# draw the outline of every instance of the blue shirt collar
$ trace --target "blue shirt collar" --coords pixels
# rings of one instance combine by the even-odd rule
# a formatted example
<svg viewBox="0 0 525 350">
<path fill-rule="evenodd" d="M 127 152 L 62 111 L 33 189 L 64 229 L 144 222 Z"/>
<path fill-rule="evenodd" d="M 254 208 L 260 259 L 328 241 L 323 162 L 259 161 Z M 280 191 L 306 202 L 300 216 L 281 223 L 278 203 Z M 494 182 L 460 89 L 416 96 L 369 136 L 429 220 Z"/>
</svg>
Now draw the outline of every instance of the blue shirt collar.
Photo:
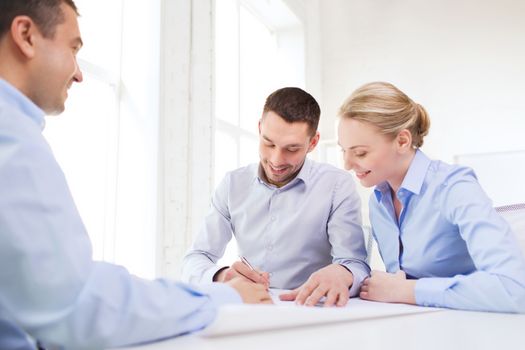
<svg viewBox="0 0 525 350">
<path fill-rule="evenodd" d="M 421 151 L 418 148 L 414 157 L 404 178 L 400 188 L 414 194 L 419 195 L 424 182 L 425 176 L 432 161 Z M 382 197 L 390 191 L 390 187 L 386 180 L 385 182 L 378 184 L 374 190 L 375 195 L 379 203 Z"/>
<path fill-rule="evenodd" d="M 312 165 L 312 161 L 310 159 L 306 158 L 301 169 L 295 179 L 290 182 L 300 180 L 304 182 L 306 184 L 309 182 L 310 178 L 311 169 Z"/>
<path fill-rule="evenodd" d="M 3 101 L 10 105 L 17 107 L 21 111 L 39 125 L 42 130 L 44 129 L 45 125 L 45 115 L 44 111 L 35 104 L 26 96 L 17 89 L 12 85 L 6 81 L 0 78 L 0 101 Z"/>
</svg>

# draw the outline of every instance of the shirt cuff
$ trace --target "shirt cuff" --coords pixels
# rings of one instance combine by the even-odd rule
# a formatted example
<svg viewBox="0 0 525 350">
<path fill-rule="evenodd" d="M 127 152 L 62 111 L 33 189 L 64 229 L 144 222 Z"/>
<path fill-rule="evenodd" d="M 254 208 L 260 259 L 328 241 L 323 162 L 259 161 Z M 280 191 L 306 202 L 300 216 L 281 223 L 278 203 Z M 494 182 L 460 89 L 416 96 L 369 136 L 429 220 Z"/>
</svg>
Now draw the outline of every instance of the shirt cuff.
<svg viewBox="0 0 525 350">
<path fill-rule="evenodd" d="M 217 306 L 228 304 L 239 304 L 243 302 L 241 297 L 235 289 L 224 283 L 211 283 L 209 284 L 204 284 L 199 286 L 196 289 L 209 296 L 213 304 Z"/>
<path fill-rule="evenodd" d="M 358 295 L 360 290 L 361 285 L 365 278 L 369 277 L 369 273 L 366 271 L 364 271 L 362 265 L 357 263 L 349 263 L 345 264 L 340 264 L 348 270 L 353 274 L 353 282 L 349 290 L 350 297 L 354 297 Z"/>
<path fill-rule="evenodd" d="M 445 291 L 451 287 L 456 281 L 452 278 L 422 278 L 416 281 L 415 290 L 415 297 L 417 305 L 432 307 L 443 307 L 444 303 Z"/>
<path fill-rule="evenodd" d="M 213 279 L 214 275 L 220 270 L 226 267 L 227 266 L 219 266 L 215 265 L 205 271 L 202 276 L 201 283 L 210 283 L 214 282 Z"/>
</svg>

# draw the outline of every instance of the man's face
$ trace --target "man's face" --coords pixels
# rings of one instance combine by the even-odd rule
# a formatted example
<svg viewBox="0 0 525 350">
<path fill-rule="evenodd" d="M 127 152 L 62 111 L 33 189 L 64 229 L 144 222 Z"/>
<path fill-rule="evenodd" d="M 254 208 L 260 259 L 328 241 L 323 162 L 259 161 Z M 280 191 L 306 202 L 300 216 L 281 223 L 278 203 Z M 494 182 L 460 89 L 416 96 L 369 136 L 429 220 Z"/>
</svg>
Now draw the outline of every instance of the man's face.
<svg viewBox="0 0 525 350">
<path fill-rule="evenodd" d="M 29 96 L 32 100 L 36 104 L 49 115 L 62 113 L 64 109 L 64 105 L 68 95 L 67 91 L 73 83 L 82 81 L 82 74 L 78 66 L 76 55 L 82 45 L 76 12 L 69 6 L 63 3 L 61 7 L 65 17 L 65 21 L 57 25 L 55 35 L 51 38 L 44 37 L 40 32 L 36 33 L 35 48 L 35 56 L 33 62 L 33 73 Z"/>
<path fill-rule="evenodd" d="M 276 113 L 268 111 L 259 122 L 259 143 L 260 161 L 268 182 L 279 187 L 283 186 L 292 180 L 300 170 L 308 153 L 314 149 L 318 142 L 320 133 L 316 133 L 312 138 L 307 122 L 300 122 L 288 123 Z"/>
</svg>

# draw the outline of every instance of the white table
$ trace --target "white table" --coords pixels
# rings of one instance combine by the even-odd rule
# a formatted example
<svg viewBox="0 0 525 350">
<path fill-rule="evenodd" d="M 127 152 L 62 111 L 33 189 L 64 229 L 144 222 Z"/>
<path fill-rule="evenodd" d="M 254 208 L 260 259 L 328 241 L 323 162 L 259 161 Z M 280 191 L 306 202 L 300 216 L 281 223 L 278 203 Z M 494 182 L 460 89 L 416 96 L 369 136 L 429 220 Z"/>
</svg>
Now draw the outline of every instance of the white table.
<svg viewBox="0 0 525 350">
<path fill-rule="evenodd" d="M 127 348 L 137 350 L 167 350 L 171 349 L 184 350 L 228 350 L 239 349 L 248 350 L 299 349 L 305 350 L 374 349 L 431 349 L 459 349 L 464 350 L 471 349 L 482 350 L 525 349 L 525 315 L 504 314 L 447 310 L 440 310 L 436 312 L 399 315 L 380 318 L 347 321 L 336 323 L 305 326 L 216 337 L 203 337 L 198 334 L 192 334 L 142 346 Z"/>
</svg>

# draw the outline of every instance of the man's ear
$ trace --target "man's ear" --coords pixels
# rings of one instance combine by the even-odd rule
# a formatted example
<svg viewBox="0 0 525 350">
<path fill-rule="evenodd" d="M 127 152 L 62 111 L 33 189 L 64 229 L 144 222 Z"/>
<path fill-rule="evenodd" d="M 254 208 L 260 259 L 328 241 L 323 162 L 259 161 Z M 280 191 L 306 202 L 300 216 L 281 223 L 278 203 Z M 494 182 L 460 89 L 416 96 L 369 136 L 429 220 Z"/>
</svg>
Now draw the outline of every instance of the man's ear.
<svg viewBox="0 0 525 350">
<path fill-rule="evenodd" d="M 22 55 L 28 58 L 33 58 L 36 52 L 35 47 L 35 39 L 37 34 L 40 35 L 40 31 L 38 29 L 36 25 L 30 17 L 26 16 L 17 16 L 12 21 L 9 35 L 10 34 L 15 45 L 20 51 Z"/>
<path fill-rule="evenodd" d="M 412 136 L 409 130 L 405 129 L 403 129 L 397 134 L 395 142 L 397 147 L 400 152 L 403 153 L 412 149 Z"/>
<path fill-rule="evenodd" d="M 316 131 L 315 135 L 311 138 L 309 143 L 308 152 L 310 152 L 315 149 L 320 139 L 320 135 L 319 131 Z"/>
</svg>

